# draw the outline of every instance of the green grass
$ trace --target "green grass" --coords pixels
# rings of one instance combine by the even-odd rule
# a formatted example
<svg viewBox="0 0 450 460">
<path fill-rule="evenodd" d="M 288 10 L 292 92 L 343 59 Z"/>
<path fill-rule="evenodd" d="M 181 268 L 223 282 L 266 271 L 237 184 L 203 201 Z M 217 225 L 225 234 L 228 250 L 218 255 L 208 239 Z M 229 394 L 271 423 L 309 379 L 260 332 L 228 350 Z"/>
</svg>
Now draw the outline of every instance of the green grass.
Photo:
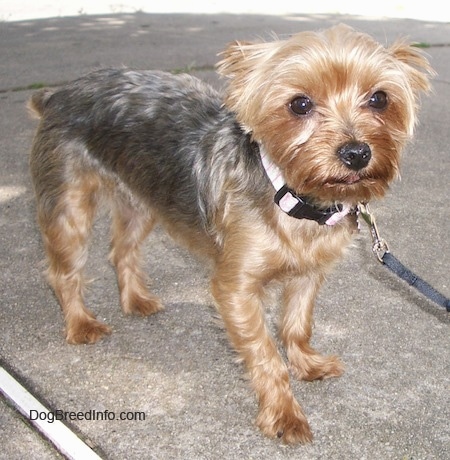
<svg viewBox="0 0 450 460">
<path fill-rule="evenodd" d="M 431 44 L 422 42 L 417 42 L 419 43 L 413 43 L 412 46 L 420 48 L 430 48 L 431 46 Z"/>
</svg>

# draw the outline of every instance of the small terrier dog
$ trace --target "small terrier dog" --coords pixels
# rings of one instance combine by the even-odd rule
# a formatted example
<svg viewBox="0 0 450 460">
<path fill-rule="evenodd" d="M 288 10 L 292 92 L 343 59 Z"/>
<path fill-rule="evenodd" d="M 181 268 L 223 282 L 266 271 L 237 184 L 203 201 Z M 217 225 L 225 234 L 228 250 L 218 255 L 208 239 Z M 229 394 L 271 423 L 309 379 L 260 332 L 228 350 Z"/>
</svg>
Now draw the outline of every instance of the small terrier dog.
<svg viewBox="0 0 450 460">
<path fill-rule="evenodd" d="M 313 308 L 319 287 L 356 232 L 356 205 L 383 196 L 392 180 L 398 176 L 400 153 L 413 132 L 420 93 L 429 90 L 429 77 L 434 73 L 419 49 L 401 41 L 386 49 L 364 34 L 342 25 L 318 32 L 301 32 L 284 40 L 254 43 L 236 42 L 228 46 L 217 66 L 220 75 L 230 78 L 225 97 L 192 76 L 153 71 L 113 69 L 95 71 L 55 91 L 43 89 L 32 96 L 29 107 L 41 118 L 29 161 L 37 202 L 38 218 L 49 263 L 48 278 L 60 302 L 65 319 L 67 341 L 72 344 L 93 343 L 112 331 L 85 307 L 83 270 L 87 257 L 87 245 L 96 209 L 108 196 L 112 214 L 111 262 L 116 267 L 123 313 L 149 316 L 164 308 L 160 300 L 148 290 L 139 248 L 156 223 L 160 223 L 174 239 L 213 261 L 212 292 L 230 340 L 245 366 L 260 406 L 256 423 L 265 435 L 291 443 L 312 441 L 312 434 L 305 416 L 290 388 L 289 371 L 265 322 L 263 307 L 268 283 L 275 281 L 282 285 L 282 310 L 279 333 L 294 377 L 308 381 L 340 376 L 344 369 L 337 356 L 322 356 L 310 346 Z"/>
</svg>

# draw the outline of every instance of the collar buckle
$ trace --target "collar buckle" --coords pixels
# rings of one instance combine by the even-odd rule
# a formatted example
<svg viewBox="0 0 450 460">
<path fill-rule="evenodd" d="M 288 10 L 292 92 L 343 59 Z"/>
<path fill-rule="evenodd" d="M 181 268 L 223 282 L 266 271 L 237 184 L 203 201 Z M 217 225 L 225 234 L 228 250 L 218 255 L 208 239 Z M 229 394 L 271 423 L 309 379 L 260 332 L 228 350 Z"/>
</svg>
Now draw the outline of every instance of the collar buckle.
<svg viewBox="0 0 450 460">
<path fill-rule="evenodd" d="M 320 225 L 326 224 L 332 216 L 343 211 L 343 205 L 339 204 L 325 209 L 320 209 L 307 202 L 305 197 L 298 196 L 296 193 L 285 184 L 276 193 L 274 199 L 275 203 L 288 215 L 298 219 L 306 219 L 315 221 Z"/>
</svg>

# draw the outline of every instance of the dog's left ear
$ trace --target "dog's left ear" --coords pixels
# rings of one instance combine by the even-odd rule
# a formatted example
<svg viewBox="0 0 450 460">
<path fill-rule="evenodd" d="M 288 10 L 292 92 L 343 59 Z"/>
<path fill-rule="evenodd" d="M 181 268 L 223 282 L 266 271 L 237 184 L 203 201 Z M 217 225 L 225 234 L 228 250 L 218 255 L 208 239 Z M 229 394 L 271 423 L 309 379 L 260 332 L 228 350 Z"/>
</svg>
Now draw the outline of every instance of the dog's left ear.
<svg viewBox="0 0 450 460">
<path fill-rule="evenodd" d="M 391 46 L 389 50 L 394 57 L 403 64 L 412 88 L 416 92 L 422 91 L 427 92 L 431 90 L 430 79 L 436 74 L 430 65 L 428 60 L 421 51 L 419 47 L 414 45 L 409 44 L 403 41 L 399 41 Z"/>
</svg>

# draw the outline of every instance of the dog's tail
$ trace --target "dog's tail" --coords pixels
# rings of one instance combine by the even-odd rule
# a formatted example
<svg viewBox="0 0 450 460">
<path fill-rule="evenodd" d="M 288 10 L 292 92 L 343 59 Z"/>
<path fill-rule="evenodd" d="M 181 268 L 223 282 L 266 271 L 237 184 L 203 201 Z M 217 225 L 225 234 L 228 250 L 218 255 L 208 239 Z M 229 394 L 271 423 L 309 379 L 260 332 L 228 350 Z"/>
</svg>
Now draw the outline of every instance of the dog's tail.
<svg viewBox="0 0 450 460">
<path fill-rule="evenodd" d="M 34 93 L 31 97 L 28 102 L 28 108 L 31 114 L 37 118 L 41 118 L 43 114 L 48 101 L 53 94 L 52 90 L 46 88 L 38 91 Z"/>
</svg>

